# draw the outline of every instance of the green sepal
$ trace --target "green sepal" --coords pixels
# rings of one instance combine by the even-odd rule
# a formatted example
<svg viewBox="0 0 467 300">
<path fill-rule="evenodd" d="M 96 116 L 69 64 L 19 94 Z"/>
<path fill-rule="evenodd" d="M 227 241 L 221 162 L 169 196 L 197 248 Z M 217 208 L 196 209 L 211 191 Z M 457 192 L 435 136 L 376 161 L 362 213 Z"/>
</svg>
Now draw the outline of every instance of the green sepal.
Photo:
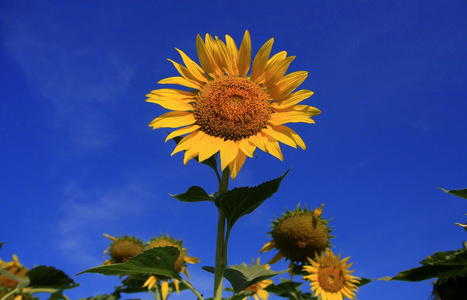
<svg viewBox="0 0 467 300">
<path fill-rule="evenodd" d="M 30 279 L 27 277 L 20 277 L 13 274 L 2 268 L 0 268 L 0 274 L 10 279 L 17 281 L 18 283 L 17 289 L 20 290 L 30 285 Z"/>
<path fill-rule="evenodd" d="M 223 277 L 227 279 L 231 283 L 234 293 L 237 294 L 241 292 L 250 286 L 263 280 L 268 279 L 274 276 L 287 272 L 287 270 L 279 271 L 280 272 L 265 269 L 260 265 L 249 266 L 239 265 L 234 265 L 226 268 L 224 271 Z M 209 267 L 205 266 L 201 268 L 211 273 L 215 273 L 215 267 Z"/>
<path fill-rule="evenodd" d="M 421 281 L 433 278 L 448 278 L 458 276 L 465 276 L 467 273 L 467 249 L 463 248 L 457 251 L 437 252 L 421 261 L 422 266 L 403 271 L 394 276 L 391 280 L 412 281 Z"/>
<path fill-rule="evenodd" d="M 131 258 L 127 262 L 95 267 L 76 274 L 79 275 L 85 273 L 97 273 L 105 275 L 120 275 L 145 274 L 151 274 L 164 276 L 179 279 L 181 279 L 180 275 L 174 270 L 175 263 L 180 254 L 178 248 L 170 246 L 160 247 L 149 249 Z"/>
<path fill-rule="evenodd" d="M 467 189 L 450 190 L 446 190 L 442 188 L 439 188 L 442 190 L 447 193 L 452 194 L 452 195 L 467 199 Z"/>
<path fill-rule="evenodd" d="M 37 266 L 32 269 L 28 271 L 26 275 L 30 280 L 29 287 L 36 288 L 51 288 L 61 290 L 66 289 L 70 289 L 79 286 L 79 285 L 61 270 L 57 269 L 52 266 Z"/>
<path fill-rule="evenodd" d="M 4 242 L 0 242 L 0 250 L 5 243 Z"/>
<path fill-rule="evenodd" d="M 205 190 L 200 187 L 196 186 L 192 186 L 186 192 L 182 194 L 172 195 L 171 196 L 180 201 L 185 202 L 191 202 L 210 201 L 214 201 L 211 197 Z"/>
<path fill-rule="evenodd" d="M 281 177 L 263 183 L 255 187 L 245 187 L 235 188 L 220 195 L 215 199 L 215 203 L 218 208 L 223 211 L 227 219 L 227 227 L 229 231 L 233 226 L 237 220 L 243 216 L 252 212 L 257 208 L 267 199 L 273 195 L 279 188 L 281 182 L 288 172 L 287 170 Z"/>
</svg>

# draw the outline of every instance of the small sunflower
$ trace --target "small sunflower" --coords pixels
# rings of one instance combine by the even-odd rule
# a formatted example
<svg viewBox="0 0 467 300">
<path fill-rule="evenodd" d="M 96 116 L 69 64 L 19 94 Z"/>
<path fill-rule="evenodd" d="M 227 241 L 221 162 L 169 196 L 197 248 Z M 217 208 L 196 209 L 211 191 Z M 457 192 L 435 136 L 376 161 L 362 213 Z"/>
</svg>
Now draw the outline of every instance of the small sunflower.
<svg viewBox="0 0 467 300">
<path fill-rule="evenodd" d="M 259 253 L 269 251 L 275 248 L 279 251 L 267 264 L 274 264 L 284 257 L 290 261 L 290 274 L 292 275 L 293 268 L 295 262 L 303 263 L 307 262 L 308 257 L 314 257 L 315 253 L 320 253 L 330 246 L 331 230 L 328 226 L 329 220 L 324 220 L 321 216 L 324 204 L 313 211 L 308 211 L 308 208 L 303 209 L 298 206 L 291 213 L 289 210 L 281 217 L 273 221 L 272 229 L 269 233 L 273 239 L 265 244 Z"/>
<path fill-rule="evenodd" d="M 330 249 L 326 249 L 325 253 L 320 256 L 316 255 L 314 260 L 312 259 L 308 259 L 312 266 L 304 266 L 302 270 L 311 274 L 303 277 L 306 280 L 311 281 L 311 290 L 315 292 L 315 296 L 321 295 L 321 300 L 342 300 L 344 296 L 350 299 L 356 299 L 355 293 L 358 289 L 356 285 L 359 281 L 360 278 L 350 275 L 353 271 L 348 270 L 353 263 L 346 264 L 349 258 L 350 257 L 340 260 L 340 253 L 337 258 Z"/>
<path fill-rule="evenodd" d="M 269 297 L 269 293 L 265 290 L 264 289 L 268 286 L 274 283 L 271 279 L 266 279 L 252 285 L 245 289 L 251 291 L 253 296 L 256 300 L 267 300 Z M 258 258 L 256 262 L 256 265 L 254 259 L 252 259 L 252 266 L 257 265 L 261 265 L 260 262 L 260 258 Z M 271 267 L 267 264 L 265 264 L 261 266 L 268 271 Z M 245 297 L 243 300 L 247 299 L 249 297 Z M 247 266 L 244 262 L 243 265 Z"/>
<path fill-rule="evenodd" d="M 106 265 L 116 263 L 123 263 L 128 261 L 132 257 L 144 251 L 144 244 L 140 239 L 130 236 L 123 235 L 121 238 L 116 238 L 104 233 L 103 235 L 110 239 L 112 242 L 110 246 L 104 251 L 104 256 L 108 251 L 111 258 L 103 263 Z"/>
<path fill-rule="evenodd" d="M 180 255 L 175 263 L 175 270 L 178 274 L 182 271 L 190 280 L 190 277 L 186 268 L 186 263 L 196 264 L 200 262 L 199 258 L 191 257 L 187 256 L 187 249 L 183 247 L 182 242 L 171 237 L 167 235 L 165 236 L 160 235 L 159 237 L 154 237 L 148 244 L 147 249 L 170 246 L 175 247 L 180 251 Z M 155 284 L 157 283 L 158 279 L 162 281 L 161 285 L 161 289 L 162 299 L 166 300 L 169 288 L 168 278 L 164 276 L 157 275 L 151 275 L 146 281 L 143 286 L 144 287 L 148 286 L 148 290 L 152 289 Z M 176 291 L 179 293 L 179 282 L 177 279 L 173 279 Z"/>
<path fill-rule="evenodd" d="M 146 101 L 158 104 L 171 111 L 156 118 L 148 125 L 154 129 L 161 128 L 180 128 L 169 134 L 166 140 L 185 135 L 176 146 L 172 154 L 185 150 L 184 163 L 197 156 L 202 162 L 220 151 L 221 170 L 229 167 L 232 180 L 236 177 L 247 157 L 252 157 L 254 152 L 258 148 L 282 160 L 283 156 L 278 142 L 294 147 L 305 149 L 305 144 L 299 135 L 284 124 L 297 122 L 314 123 L 311 117 L 319 114 L 320 110 L 310 106 L 297 104 L 311 96 L 314 92 L 307 90 L 294 91 L 306 78 L 309 72 L 299 71 L 284 75 L 295 56 L 288 56 L 284 50 L 269 58 L 274 39 L 271 39 L 260 48 L 251 66 L 251 72 L 248 76 L 251 63 L 251 44 L 250 33 L 246 31 L 239 49 L 231 37 L 226 34 L 226 43 L 207 34 L 204 42 L 198 34 L 196 41 L 197 52 L 201 67 L 188 57 L 185 53 L 178 49 L 185 66 L 170 60 L 181 75 L 164 79 L 157 83 L 164 84 L 174 84 L 187 87 L 190 91 L 169 88 L 153 90 Z"/>
<path fill-rule="evenodd" d="M 24 268 L 16 255 L 13 255 L 12 261 L 8 262 L 4 261 L 0 259 L 0 268 L 5 270 L 14 275 L 21 278 L 25 278 L 29 268 Z M 17 287 L 19 283 L 17 281 L 5 276 L 5 275 L 0 274 L 0 299 L 1 299 Z M 23 291 L 18 291 L 5 300 L 19 300 L 26 299 L 26 300 L 33 299 L 37 299 L 28 293 L 23 293 Z M 27 290 L 27 288 L 23 290 Z"/>
</svg>

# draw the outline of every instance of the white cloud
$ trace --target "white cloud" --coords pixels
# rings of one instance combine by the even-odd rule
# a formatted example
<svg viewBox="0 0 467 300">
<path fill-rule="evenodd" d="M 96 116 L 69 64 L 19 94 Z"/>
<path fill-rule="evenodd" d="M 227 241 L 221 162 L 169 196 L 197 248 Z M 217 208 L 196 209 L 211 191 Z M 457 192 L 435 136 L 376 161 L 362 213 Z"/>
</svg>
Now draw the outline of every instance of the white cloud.
<svg viewBox="0 0 467 300">
<path fill-rule="evenodd" d="M 57 235 L 59 253 L 73 261 L 79 262 L 79 265 L 86 266 L 93 266 L 101 264 L 103 261 L 101 254 L 109 242 L 102 234 L 110 231 L 123 232 L 129 228 L 143 214 L 146 201 L 150 196 L 142 189 L 136 185 L 129 184 L 114 189 L 110 189 L 106 191 L 96 191 L 80 189 L 74 186 L 68 186 L 65 190 L 62 204 L 63 218 L 58 222 Z"/>
</svg>

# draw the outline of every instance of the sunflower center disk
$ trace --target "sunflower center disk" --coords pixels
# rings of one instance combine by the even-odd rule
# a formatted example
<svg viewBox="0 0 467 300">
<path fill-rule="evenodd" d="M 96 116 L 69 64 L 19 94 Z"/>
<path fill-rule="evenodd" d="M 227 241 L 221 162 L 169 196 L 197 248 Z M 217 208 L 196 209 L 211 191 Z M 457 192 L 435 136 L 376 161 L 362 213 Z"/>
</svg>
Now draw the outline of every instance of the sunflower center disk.
<svg viewBox="0 0 467 300">
<path fill-rule="evenodd" d="M 320 269 L 318 274 L 318 278 L 321 288 L 328 292 L 336 293 L 341 291 L 344 286 L 345 280 L 343 273 L 340 269 L 333 266 L 328 266 Z"/>
<path fill-rule="evenodd" d="M 226 75 L 216 78 L 205 85 L 199 92 L 196 98 L 195 108 L 193 114 L 202 131 L 209 135 L 229 140 L 237 141 L 255 135 L 267 126 L 272 112 L 269 95 L 257 84 L 251 81 L 246 78 Z"/>
</svg>

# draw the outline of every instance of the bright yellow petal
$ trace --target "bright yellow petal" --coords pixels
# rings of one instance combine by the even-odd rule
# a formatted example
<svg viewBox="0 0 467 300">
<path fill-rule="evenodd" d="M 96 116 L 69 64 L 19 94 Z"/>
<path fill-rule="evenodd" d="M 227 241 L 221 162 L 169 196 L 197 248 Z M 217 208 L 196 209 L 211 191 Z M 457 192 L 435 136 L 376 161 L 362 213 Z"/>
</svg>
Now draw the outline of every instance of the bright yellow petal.
<svg viewBox="0 0 467 300">
<path fill-rule="evenodd" d="M 272 250 L 275 246 L 274 241 L 272 240 L 268 242 L 261 248 L 260 253 L 265 252 Z"/>
<path fill-rule="evenodd" d="M 200 259 L 195 257 L 186 257 L 185 256 L 184 261 L 191 264 L 195 264 L 200 262 Z"/>
<path fill-rule="evenodd" d="M 206 47 L 206 46 L 199 34 L 198 34 L 196 42 L 196 45 L 199 61 L 203 69 L 209 74 L 216 74 L 220 75 L 220 70 L 211 54 Z"/>
<path fill-rule="evenodd" d="M 164 88 L 166 89 L 162 89 L 152 90 L 150 94 L 146 95 L 147 97 L 156 96 L 167 97 L 172 99 L 183 100 L 191 100 L 193 99 L 195 95 L 191 92 L 176 89 Z"/>
<path fill-rule="evenodd" d="M 229 168 L 232 180 L 236 179 L 235 178 L 238 174 L 244 163 L 246 159 L 246 155 L 241 151 L 238 151 L 236 158 L 229 164 Z"/>
<path fill-rule="evenodd" d="M 316 122 L 310 118 L 310 116 L 305 113 L 301 112 L 293 111 L 288 111 L 290 112 L 273 113 L 270 118 L 269 123 L 273 125 L 279 125 L 287 123 L 299 123 L 297 122 L 309 123 L 313 124 Z"/>
<path fill-rule="evenodd" d="M 208 78 L 203 69 L 182 51 L 176 48 L 176 49 L 180 54 L 185 65 L 190 71 L 199 81 L 203 82 L 207 82 Z"/>
<path fill-rule="evenodd" d="M 182 138 L 175 148 L 171 154 L 172 155 L 181 151 L 186 150 L 190 148 L 199 141 L 201 136 L 201 132 L 200 131 L 196 131 Z"/>
<path fill-rule="evenodd" d="M 185 126 L 195 124 L 196 120 L 191 112 L 179 111 L 171 111 L 160 116 L 154 119 L 148 126 L 154 129 L 161 128 L 173 128 Z"/>
<path fill-rule="evenodd" d="M 250 80 L 255 81 L 260 75 L 264 73 L 264 70 L 267 62 L 273 45 L 274 39 L 275 38 L 272 38 L 264 44 L 260 49 L 254 59 L 252 67 L 252 71 L 250 76 Z"/>
<path fill-rule="evenodd" d="M 278 63 L 279 63 L 285 59 L 286 59 L 287 55 L 287 53 L 286 51 L 282 51 L 272 56 L 267 62 L 263 72 L 258 76 L 257 83 L 264 83 L 267 73 Z"/>
<path fill-rule="evenodd" d="M 195 138 L 199 140 L 190 147 L 191 148 L 186 149 L 184 157 L 184 164 L 186 165 L 189 160 L 199 155 L 199 152 L 201 148 L 201 142 L 205 134 L 203 131 L 199 131 L 197 137 Z"/>
<path fill-rule="evenodd" d="M 251 143 L 250 143 L 248 139 L 242 139 L 241 141 L 240 139 L 239 146 L 240 150 L 244 152 L 243 153 L 249 157 L 253 157 L 254 150 L 256 149 L 256 146 Z"/>
<path fill-rule="evenodd" d="M 233 66 L 234 71 L 235 72 L 230 75 L 238 75 L 237 63 L 238 49 L 233 39 L 228 35 L 225 36 L 226 40 L 226 44 L 228 53 Z"/>
<path fill-rule="evenodd" d="M 236 157 L 239 149 L 237 144 L 234 141 L 228 140 L 222 143 L 220 151 L 221 161 L 221 170 L 223 171 Z"/>
<path fill-rule="evenodd" d="M 239 71 L 239 75 L 242 77 L 246 77 L 247 74 L 250 67 L 251 61 L 251 39 L 248 30 L 246 30 L 244 35 L 243 40 L 241 44 L 237 59 L 237 66 Z"/>
<path fill-rule="evenodd" d="M 293 111 L 300 112 L 304 113 L 311 117 L 311 116 L 315 116 L 320 114 L 321 112 L 320 110 L 314 107 L 306 105 L 296 105 L 292 107 L 293 109 Z M 280 110 L 276 109 L 275 111 L 277 112 L 281 112 L 290 111 L 290 108 L 286 110 Z"/>
<path fill-rule="evenodd" d="M 173 279 L 174 284 L 177 294 L 181 293 L 180 292 L 179 285 L 179 280 L 175 279 Z"/>
<path fill-rule="evenodd" d="M 289 95 L 289 93 L 296 89 L 306 78 L 308 76 L 308 72 L 304 71 L 294 72 L 289 74 L 285 76 L 277 83 L 275 87 L 271 89 L 270 94 L 273 99 L 282 99 Z"/>
<path fill-rule="evenodd" d="M 278 252 L 267 264 L 271 265 L 272 264 L 276 263 L 277 262 L 281 259 L 283 258 L 283 254 L 280 252 Z"/>
<path fill-rule="evenodd" d="M 182 76 L 184 78 L 190 81 L 192 81 L 197 83 L 201 86 L 200 87 L 204 84 L 204 81 L 200 79 L 197 78 L 189 69 L 182 65 L 170 59 L 168 59 L 169 61 L 173 63 L 173 64 L 177 70 Z"/>
<path fill-rule="evenodd" d="M 175 137 L 191 133 L 198 130 L 200 128 L 197 124 L 193 125 L 178 129 L 170 133 L 167 137 L 165 141 L 166 142 L 171 139 Z"/>
<path fill-rule="evenodd" d="M 267 87 L 276 85 L 284 76 L 290 64 L 296 56 L 291 56 L 289 57 L 288 57 L 280 63 L 277 64 L 272 67 L 271 68 L 268 72 L 265 77 L 265 86 Z"/>
<path fill-rule="evenodd" d="M 283 140 L 288 138 L 284 137 L 285 136 L 293 140 L 294 143 L 304 150 L 306 149 L 306 146 L 304 142 L 300 136 L 294 131 L 288 127 L 283 125 L 273 125 L 271 124 L 267 126 L 270 127 L 276 133 L 270 134 L 270 135 L 278 140 L 283 143 L 289 145 Z M 265 132 L 269 134 L 268 130 Z"/>
<path fill-rule="evenodd" d="M 193 110 L 193 105 L 189 104 L 186 102 L 175 99 L 172 99 L 165 97 L 152 96 L 145 101 L 158 104 L 161 106 L 167 109 L 177 111 L 182 111 Z"/>
<path fill-rule="evenodd" d="M 287 108 L 293 105 L 297 104 L 306 99 L 310 97 L 314 94 L 314 92 L 307 90 L 299 90 L 299 91 L 292 93 L 284 99 L 272 103 L 271 105 L 273 108 L 282 109 Z"/>
<path fill-rule="evenodd" d="M 287 127 L 282 125 L 275 126 L 273 125 L 268 125 L 266 128 L 262 129 L 262 132 L 267 134 L 277 140 L 283 143 L 292 147 L 296 148 L 296 144 L 294 139 L 289 135 L 281 130 L 275 130 L 281 127 L 278 126 L 280 126 Z"/>
<path fill-rule="evenodd" d="M 257 147 L 261 149 L 262 151 L 267 152 L 266 147 L 267 138 L 266 138 L 260 133 L 255 134 L 257 135 L 251 136 L 247 139 Z"/>
<path fill-rule="evenodd" d="M 167 299 L 168 289 L 169 287 L 168 280 L 163 280 L 161 285 L 161 289 L 162 299 L 165 300 Z"/>
<path fill-rule="evenodd" d="M 202 86 L 198 83 L 194 81 L 190 80 L 187 79 L 179 76 L 174 76 L 176 77 L 171 77 L 163 79 L 158 82 L 160 84 L 172 84 L 181 85 L 186 87 L 191 88 L 198 90 L 201 89 Z"/>
<path fill-rule="evenodd" d="M 273 138 L 269 136 L 265 133 L 263 131 L 263 136 L 266 136 L 268 139 L 267 143 L 266 141 L 266 146 L 267 152 L 271 154 L 276 157 L 282 161 L 283 161 L 283 155 L 279 144 L 278 141 Z"/>
<path fill-rule="evenodd" d="M 201 142 L 202 146 L 199 152 L 199 161 L 201 162 L 209 158 L 216 153 L 220 151 L 221 147 L 224 142 L 223 139 L 216 137 L 211 136 L 206 134 Z"/>
</svg>

